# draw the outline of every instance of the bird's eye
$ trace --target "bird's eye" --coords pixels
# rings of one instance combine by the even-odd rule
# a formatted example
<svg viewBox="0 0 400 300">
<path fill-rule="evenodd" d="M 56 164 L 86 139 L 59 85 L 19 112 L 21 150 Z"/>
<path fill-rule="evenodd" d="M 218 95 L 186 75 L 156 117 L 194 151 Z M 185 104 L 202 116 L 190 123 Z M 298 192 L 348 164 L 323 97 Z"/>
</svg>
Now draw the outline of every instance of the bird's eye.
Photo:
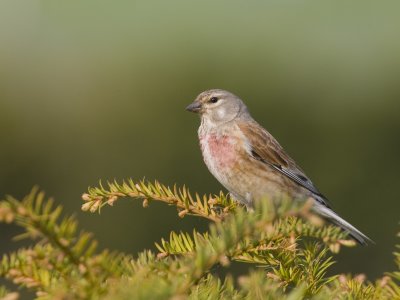
<svg viewBox="0 0 400 300">
<path fill-rule="evenodd" d="M 210 98 L 211 99 L 207 102 L 212 103 L 216 103 L 219 99 L 217 97 L 214 97 Z"/>
</svg>

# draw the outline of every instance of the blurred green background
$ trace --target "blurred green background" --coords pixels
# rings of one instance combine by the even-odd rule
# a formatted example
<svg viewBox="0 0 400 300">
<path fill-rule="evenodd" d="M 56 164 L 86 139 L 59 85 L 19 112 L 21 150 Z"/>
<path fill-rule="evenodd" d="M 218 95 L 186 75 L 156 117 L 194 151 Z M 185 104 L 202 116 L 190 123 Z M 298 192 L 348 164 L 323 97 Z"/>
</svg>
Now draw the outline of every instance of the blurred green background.
<svg viewBox="0 0 400 300">
<path fill-rule="evenodd" d="M 154 203 L 144 210 L 139 202 L 120 200 L 115 207 L 104 209 L 101 215 L 80 212 L 81 194 L 100 181 L 129 178 L 157 179 L 166 184 L 186 184 L 199 193 L 218 192 L 221 188 L 203 164 L 197 140 L 198 117 L 183 110 L 201 91 L 211 88 L 226 88 L 242 97 L 255 118 L 275 136 L 332 202 L 337 212 L 376 241 L 376 245 L 344 250 L 336 259 L 333 272 L 366 273 L 372 280 L 393 268 L 392 256 L 400 219 L 399 185 L 400 121 L 400 33 L 399 3 L 395 1 L 65 1 L 31 1 L 2 0 L 0 6 L 0 195 L 11 194 L 19 198 L 28 193 L 36 183 L 68 211 L 76 214 L 83 228 L 94 232 L 103 247 L 134 253 L 153 246 L 153 242 L 167 236 L 171 229 L 208 228 L 205 221 L 191 217 L 178 219 L 174 208 Z M 0 254 L 23 245 L 9 240 L 19 229 L 1 225 Z"/>
</svg>

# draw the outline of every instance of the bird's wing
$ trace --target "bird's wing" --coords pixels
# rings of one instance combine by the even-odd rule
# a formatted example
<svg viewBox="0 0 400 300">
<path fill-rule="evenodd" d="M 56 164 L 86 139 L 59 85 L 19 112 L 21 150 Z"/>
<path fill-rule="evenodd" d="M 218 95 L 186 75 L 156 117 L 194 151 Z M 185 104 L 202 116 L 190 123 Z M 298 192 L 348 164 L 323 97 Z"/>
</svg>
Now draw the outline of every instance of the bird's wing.
<svg viewBox="0 0 400 300">
<path fill-rule="evenodd" d="M 320 203 L 330 208 L 328 201 L 319 191 L 312 182 L 296 164 L 292 158 L 285 152 L 281 146 L 272 135 L 255 122 L 250 122 L 239 122 L 238 125 L 240 129 L 248 141 L 250 147 L 249 151 L 249 155 L 281 173 L 299 185 L 311 192 Z"/>
</svg>

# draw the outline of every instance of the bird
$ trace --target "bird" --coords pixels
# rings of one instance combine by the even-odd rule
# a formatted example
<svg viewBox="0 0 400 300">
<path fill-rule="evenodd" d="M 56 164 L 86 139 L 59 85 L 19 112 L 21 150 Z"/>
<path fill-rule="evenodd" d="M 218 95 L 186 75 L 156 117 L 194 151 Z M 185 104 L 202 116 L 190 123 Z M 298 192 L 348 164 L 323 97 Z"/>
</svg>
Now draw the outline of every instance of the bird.
<svg viewBox="0 0 400 300">
<path fill-rule="evenodd" d="M 212 174 L 229 192 L 232 198 L 250 208 L 258 201 L 266 198 L 277 199 L 285 195 L 300 201 L 311 198 L 313 211 L 342 229 L 361 245 L 366 245 L 374 242 L 359 230 L 338 215 L 332 208 L 326 197 L 320 192 L 305 173 L 285 151 L 275 138 L 271 134 L 252 118 L 246 105 L 239 97 L 232 93 L 221 89 L 211 89 L 200 93 L 192 103 L 186 107 L 186 110 L 200 115 L 201 123 L 198 132 L 200 146 L 204 162 Z"/>
</svg>

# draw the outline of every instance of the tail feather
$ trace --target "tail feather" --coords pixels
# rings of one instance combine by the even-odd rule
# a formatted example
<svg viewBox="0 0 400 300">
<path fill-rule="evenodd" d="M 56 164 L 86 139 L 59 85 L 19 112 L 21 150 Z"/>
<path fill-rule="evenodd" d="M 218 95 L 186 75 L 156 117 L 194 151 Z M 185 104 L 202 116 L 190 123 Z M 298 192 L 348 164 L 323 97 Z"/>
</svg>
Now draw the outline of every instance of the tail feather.
<svg viewBox="0 0 400 300">
<path fill-rule="evenodd" d="M 335 213 L 333 210 L 317 202 L 314 207 L 314 210 L 319 214 L 341 228 L 345 231 L 349 233 L 349 235 L 359 243 L 364 246 L 368 245 L 369 244 L 374 244 L 373 240 L 372 240 L 348 222 Z"/>
</svg>

